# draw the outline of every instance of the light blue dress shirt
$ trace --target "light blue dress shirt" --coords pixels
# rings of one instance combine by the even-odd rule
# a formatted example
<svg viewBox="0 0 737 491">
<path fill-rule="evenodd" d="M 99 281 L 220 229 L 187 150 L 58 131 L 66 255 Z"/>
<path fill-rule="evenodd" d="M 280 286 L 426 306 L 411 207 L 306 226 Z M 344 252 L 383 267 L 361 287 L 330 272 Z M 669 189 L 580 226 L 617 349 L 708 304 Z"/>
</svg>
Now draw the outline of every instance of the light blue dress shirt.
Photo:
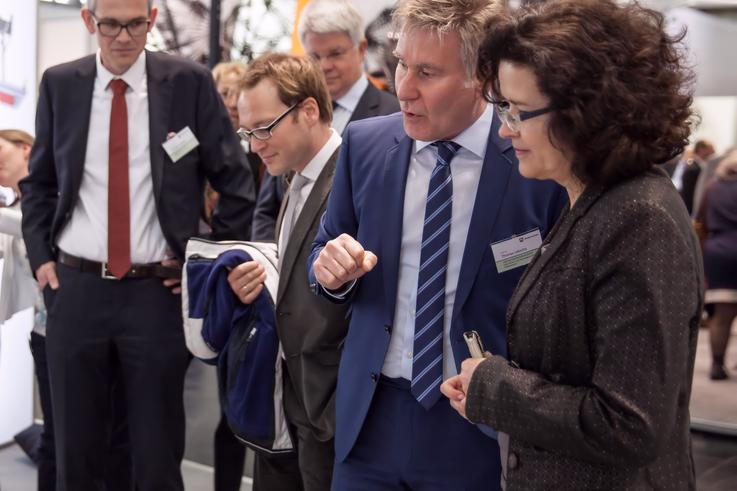
<svg viewBox="0 0 737 491">
<path fill-rule="evenodd" d="M 411 380 L 415 323 L 415 315 L 418 275 L 426 200 L 431 173 L 436 165 L 437 151 L 431 142 L 415 141 L 409 165 L 405 194 L 397 295 L 394 322 L 389 346 L 382 370 L 385 376 Z M 475 201 L 493 116 L 492 106 L 488 105 L 480 118 L 452 140 L 462 146 L 451 163 L 453 190 L 452 215 L 447 271 L 446 275 L 443 348 L 443 379 L 457 374 L 449 337 L 451 319 L 459 275 Z"/>
<path fill-rule="evenodd" d="M 335 107 L 333 111 L 332 128 L 336 130 L 339 134 L 343 133 L 362 96 L 368 87 L 370 81 L 362 74 L 345 95 L 335 101 Z"/>
</svg>

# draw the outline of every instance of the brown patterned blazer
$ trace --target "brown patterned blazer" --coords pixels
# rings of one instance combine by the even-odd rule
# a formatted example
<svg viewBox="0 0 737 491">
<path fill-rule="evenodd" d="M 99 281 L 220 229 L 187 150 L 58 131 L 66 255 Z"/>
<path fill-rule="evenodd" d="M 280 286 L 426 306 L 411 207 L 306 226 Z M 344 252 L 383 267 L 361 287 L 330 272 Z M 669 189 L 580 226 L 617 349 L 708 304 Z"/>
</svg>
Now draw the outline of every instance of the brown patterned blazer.
<svg viewBox="0 0 737 491">
<path fill-rule="evenodd" d="M 689 430 L 689 401 L 703 291 L 703 270 L 698 244 L 679 194 L 662 171 L 655 170 L 604 192 L 588 188 L 551 232 L 518 285 L 508 307 L 507 318 L 510 363 L 497 355 L 479 365 L 472 379 L 467 396 L 467 415 L 471 421 L 484 423 L 510 435 L 506 489 L 667 490 L 695 489 Z"/>
</svg>

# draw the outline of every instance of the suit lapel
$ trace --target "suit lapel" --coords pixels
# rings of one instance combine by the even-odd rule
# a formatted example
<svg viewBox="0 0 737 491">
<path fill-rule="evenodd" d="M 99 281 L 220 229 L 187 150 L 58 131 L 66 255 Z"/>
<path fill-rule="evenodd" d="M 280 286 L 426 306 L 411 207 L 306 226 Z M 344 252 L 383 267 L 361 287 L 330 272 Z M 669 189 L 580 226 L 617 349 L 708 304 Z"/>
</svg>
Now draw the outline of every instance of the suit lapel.
<svg viewBox="0 0 737 491">
<path fill-rule="evenodd" d="M 152 177 L 155 198 L 158 204 L 161 197 L 161 191 L 165 159 L 162 145 L 166 140 L 168 130 L 169 118 L 172 95 L 172 87 L 167 72 L 160 63 L 155 62 L 156 53 L 146 51 L 146 63 L 148 91 L 150 142 L 149 140 Z M 172 128 L 172 131 L 177 131 L 182 128 Z"/>
<path fill-rule="evenodd" d="M 73 108 L 79 115 L 79 128 L 85 131 L 74 131 L 75 140 L 72 144 L 73 157 L 71 161 L 74 166 L 72 170 L 72 196 L 78 196 L 84 169 L 89 130 L 90 116 L 96 73 L 96 59 L 94 55 L 83 59 L 77 71 L 78 82 L 74 89 L 64 96 L 69 98 L 69 107 Z"/>
<path fill-rule="evenodd" d="M 383 192 L 379 204 L 381 209 L 380 222 L 381 230 L 376 231 L 381 235 L 381 251 L 377 254 L 381 265 L 384 283 L 385 305 L 385 325 L 392 325 L 393 321 L 398 283 L 399 258 L 401 246 L 404 202 L 406 182 L 413 144 L 413 140 L 405 135 L 398 143 L 387 151 L 384 166 Z"/>
<path fill-rule="evenodd" d="M 457 318 L 469 295 L 486 249 L 490 245 L 491 237 L 514 165 L 511 160 L 512 147 L 511 142 L 498 136 L 500 121 L 494 114 L 491 127 L 471 220 L 468 231 L 457 287 L 452 317 L 453 321 Z M 454 321 L 450 326 L 456 325 Z"/>
<path fill-rule="evenodd" d="M 288 185 L 285 180 L 284 189 L 284 193 L 282 201 L 280 206 L 275 224 L 275 231 L 274 242 L 278 244 L 281 227 L 284 216 L 289 199 L 289 183 Z M 279 176 L 279 179 L 284 179 L 283 176 Z"/>
<path fill-rule="evenodd" d="M 357 105 L 350 118 L 348 123 L 368 118 L 377 115 L 376 112 L 380 102 L 378 90 L 369 81 L 369 84 L 359 100 Z"/>
<path fill-rule="evenodd" d="M 543 271 L 545 267 L 565 243 L 568 236 L 579 219 L 585 215 L 590 208 L 598 199 L 602 193 L 601 189 L 594 188 L 585 190 L 571 209 L 559 219 L 544 241 L 541 247 L 522 276 L 508 306 L 506 319 L 508 323 L 522 300 Z"/>
<path fill-rule="evenodd" d="M 277 296 L 277 303 L 279 303 L 294 270 L 296 261 L 300 252 L 305 246 L 305 242 L 314 222 L 319 219 L 322 210 L 328 198 L 332 185 L 332 181 L 339 152 L 337 148 L 325 165 L 314 185 L 290 233 L 287 246 L 284 250 L 284 254 Z M 284 206 L 279 214 L 283 215 Z"/>
</svg>

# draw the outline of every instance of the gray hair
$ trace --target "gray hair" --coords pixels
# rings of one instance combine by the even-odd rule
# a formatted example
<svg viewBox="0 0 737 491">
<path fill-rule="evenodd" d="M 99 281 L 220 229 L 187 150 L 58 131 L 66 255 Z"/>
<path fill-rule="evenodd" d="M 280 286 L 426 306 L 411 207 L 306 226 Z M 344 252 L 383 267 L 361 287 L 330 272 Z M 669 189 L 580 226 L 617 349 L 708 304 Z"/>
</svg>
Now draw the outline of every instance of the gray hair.
<svg viewBox="0 0 737 491">
<path fill-rule="evenodd" d="M 96 8 L 98 0 L 87 0 L 87 9 L 91 12 L 95 13 L 94 12 Z M 150 14 L 150 12 L 153 6 L 154 0 L 148 0 L 148 10 Z"/>
<path fill-rule="evenodd" d="M 298 33 L 300 41 L 304 45 L 306 34 L 311 33 L 323 34 L 335 32 L 345 32 L 356 47 L 364 37 L 363 30 L 363 18 L 356 8 L 348 0 L 311 0 L 301 12 L 298 27 Z"/>
<path fill-rule="evenodd" d="M 503 3 L 499 0 L 403 0 L 395 11 L 393 18 L 400 30 L 427 29 L 436 33 L 441 39 L 444 34 L 451 32 L 457 33 L 460 39 L 461 57 L 468 80 L 476 77 L 477 69 L 478 52 L 485 33 L 485 24 L 493 17 L 505 12 Z"/>
</svg>

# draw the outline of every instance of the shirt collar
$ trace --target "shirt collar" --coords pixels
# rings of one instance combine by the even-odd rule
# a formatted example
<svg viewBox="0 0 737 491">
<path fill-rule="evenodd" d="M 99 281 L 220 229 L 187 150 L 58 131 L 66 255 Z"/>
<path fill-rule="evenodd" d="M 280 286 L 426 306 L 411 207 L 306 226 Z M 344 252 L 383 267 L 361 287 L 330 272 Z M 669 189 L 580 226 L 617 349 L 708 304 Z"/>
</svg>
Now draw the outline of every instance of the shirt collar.
<svg viewBox="0 0 737 491">
<path fill-rule="evenodd" d="M 489 103 L 480 117 L 470 126 L 451 140 L 483 160 L 484 159 L 493 117 L 493 106 Z M 415 155 L 434 142 L 428 141 L 415 140 Z"/>
<path fill-rule="evenodd" d="M 333 154 L 340 146 L 342 141 L 341 137 L 334 129 L 330 128 L 331 135 L 328 140 L 302 171 L 299 174 L 310 181 L 316 181 L 327 162 Z"/>
<path fill-rule="evenodd" d="M 121 75 L 117 76 L 110 72 L 102 63 L 100 50 L 98 49 L 96 57 L 97 78 L 101 81 L 106 88 L 112 80 L 118 78 L 124 80 L 133 93 L 139 91 L 144 85 L 146 74 L 146 63 L 145 65 L 146 50 L 142 51 L 139 56 L 129 69 Z"/>
<path fill-rule="evenodd" d="M 362 74 L 345 95 L 336 100 L 335 103 L 352 113 L 355 109 L 360 99 L 368 86 L 369 82 L 367 78 Z"/>
</svg>

